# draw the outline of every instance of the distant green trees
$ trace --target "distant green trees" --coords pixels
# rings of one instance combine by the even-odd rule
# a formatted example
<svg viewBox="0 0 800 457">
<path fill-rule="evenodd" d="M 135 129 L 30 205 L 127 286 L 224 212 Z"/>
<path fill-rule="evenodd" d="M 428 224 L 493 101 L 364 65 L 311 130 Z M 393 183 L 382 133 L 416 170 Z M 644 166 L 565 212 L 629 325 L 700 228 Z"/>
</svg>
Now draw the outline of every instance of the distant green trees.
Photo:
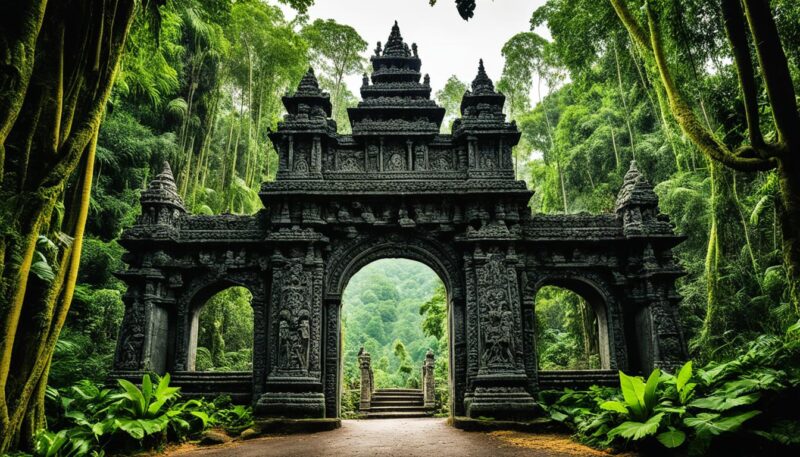
<svg viewBox="0 0 800 457">
<path fill-rule="evenodd" d="M 343 295 L 343 313 L 344 345 L 343 358 L 345 387 L 351 389 L 357 387 L 361 376 L 358 368 L 357 353 L 362 346 L 371 354 L 377 387 L 418 387 L 420 383 L 420 371 L 427 349 L 433 349 L 438 358 L 442 350 L 441 338 L 425 331 L 423 322 L 432 319 L 419 310 L 442 296 L 444 288 L 438 276 L 429 268 L 420 263 L 404 259 L 385 259 L 371 263 L 358 272 L 350 281 Z M 443 304 L 438 307 L 447 311 Z"/>
<path fill-rule="evenodd" d="M 242 287 L 232 287 L 214 295 L 204 304 L 199 316 L 199 328 L 197 346 L 197 355 L 194 368 L 199 371 L 252 371 L 253 335 L 253 311 L 251 303 L 252 295 L 248 290 Z"/>
<path fill-rule="evenodd" d="M 442 123 L 442 133 L 450 133 L 452 128 L 452 124 L 455 119 L 461 116 L 460 109 L 460 105 L 464 94 L 468 89 L 468 85 L 458 79 L 455 75 L 451 75 L 446 82 L 444 87 L 435 93 L 435 99 L 438 104 L 446 110 L 444 119 Z"/>
<path fill-rule="evenodd" d="M 539 370 L 558 370 L 597 369 L 601 368 L 599 354 L 598 324 L 596 315 L 584 298 L 567 289 L 547 285 L 539 290 L 535 299 L 535 310 L 536 324 L 535 333 Z"/>
</svg>

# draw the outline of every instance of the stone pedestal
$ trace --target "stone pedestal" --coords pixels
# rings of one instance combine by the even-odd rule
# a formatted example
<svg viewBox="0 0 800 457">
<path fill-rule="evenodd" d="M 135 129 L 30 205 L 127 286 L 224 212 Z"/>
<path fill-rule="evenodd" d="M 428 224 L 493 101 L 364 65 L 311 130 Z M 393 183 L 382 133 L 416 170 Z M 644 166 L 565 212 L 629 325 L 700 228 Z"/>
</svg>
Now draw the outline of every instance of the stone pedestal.
<svg viewBox="0 0 800 457">
<path fill-rule="evenodd" d="M 361 372 L 360 387 L 360 396 L 359 411 L 368 411 L 371 406 L 371 399 L 374 386 L 373 373 L 371 367 L 371 357 L 369 353 L 363 351 L 362 347 L 359 356 L 359 364 Z"/>
<path fill-rule="evenodd" d="M 433 352 L 430 349 L 427 353 L 422 369 L 422 385 L 424 406 L 427 408 L 435 408 L 435 384 L 434 375 L 435 361 Z"/>
<path fill-rule="evenodd" d="M 312 418 L 320 418 L 325 416 L 325 395 L 321 392 L 268 392 L 262 395 L 255 404 L 254 412 L 257 416 L 264 417 Z"/>
</svg>

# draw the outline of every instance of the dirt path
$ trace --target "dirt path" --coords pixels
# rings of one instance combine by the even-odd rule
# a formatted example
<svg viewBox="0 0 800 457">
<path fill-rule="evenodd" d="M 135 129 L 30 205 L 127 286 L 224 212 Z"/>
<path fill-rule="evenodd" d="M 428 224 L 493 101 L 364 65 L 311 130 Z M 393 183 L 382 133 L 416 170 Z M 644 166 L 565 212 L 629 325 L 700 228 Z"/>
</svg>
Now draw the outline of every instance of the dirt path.
<svg viewBox="0 0 800 457">
<path fill-rule="evenodd" d="M 512 432 L 465 432 L 446 425 L 445 419 L 425 418 L 416 419 L 344 420 L 340 429 L 321 433 L 270 437 L 206 448 L 180 449 L 168 455 L 173 456 L 186 456 L 209 457 L 236 456 L 248 457 L 275 456 L 287 457 L 300 456 L 343 456 L 362 457 L 371 456 L 446 457 L 513 457 L 522 456 L 545 457 L 580 456 L 605 456 L 610 455 L 574 443 L 565 435 L 531 434 Z"/>
</svg>

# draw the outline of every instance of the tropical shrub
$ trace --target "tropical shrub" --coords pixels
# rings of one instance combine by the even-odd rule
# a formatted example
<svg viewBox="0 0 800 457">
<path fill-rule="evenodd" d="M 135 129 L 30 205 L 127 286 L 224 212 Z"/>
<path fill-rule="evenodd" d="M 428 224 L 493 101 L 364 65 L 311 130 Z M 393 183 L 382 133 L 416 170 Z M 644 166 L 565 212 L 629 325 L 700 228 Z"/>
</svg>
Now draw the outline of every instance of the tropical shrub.
<svg viewBox="0 0 800 457">
<path fill-rule="evenodd" d="M 170 378 L 168 374 L 154 380 L 147 374 L 142 377 L 141 388 L 124 379 L 117 380 L 118 387 L 112 390 L 85 380 L 61 391 L 49 387 L 47 394 L 52 413 L 48 418 L 50 429 L 37 434 L 34 445 L 34 454 L 38 456 L 69 457 L 83 455 L 104 455 L 106 451 L 118 451 L 154 448 L 168 441 L 181 441 L 198 435 L 207 428 L 213 426 L 220 427 L 231 433 L 238 433 L 253 424 L 251 408 L 231 404 L 230 397 L 221 397 L 212 401 L 193 399 L 181 402 L 178 388 L 169 386 Z"/>
<path fill-rule="evenodd" d="M 586 391 L 542 392 L 540 399 L 550 417 L 571 427 L 580 441 L 601 448 L 658 448 L 679 449 L 695 456 L 735 446 L 738 451 L 793 448 L 800 446 L 800 425 L 797 421 L 797 408 L 800 404 L 800 321 L 788 330 L 784 338 L 764 335 L 751 342 L 737 357 L 725 362 L 713 362 L 695 371 L 690 360 L 674 375 L 656 369 L 645 379 L 620 372 L 620 389 L 593 387 Z"/>
</svg>

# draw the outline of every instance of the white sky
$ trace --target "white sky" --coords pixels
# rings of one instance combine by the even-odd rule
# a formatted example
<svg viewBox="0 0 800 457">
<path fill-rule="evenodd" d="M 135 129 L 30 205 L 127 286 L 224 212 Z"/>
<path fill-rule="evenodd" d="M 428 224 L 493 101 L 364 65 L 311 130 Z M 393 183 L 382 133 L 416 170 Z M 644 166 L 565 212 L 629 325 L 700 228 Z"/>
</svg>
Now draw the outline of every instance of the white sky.
<svg viewBox="0 0 800 457">
<path fill-rule="evenodd" d="M 454 74 L 463 81 L 470 83 L 477 72 L 478 60 L 483 57 L 487 72 L 492 80 L 496 82 L 502 73 L 503 63 L 501 48 L 506 41 L 517 33 L 529 30 L 529 20 L 532 12 L 543 4 L 545 0 L 478 0 L 474 17 L 468 21 L 463 21 L 456 11 L 454 0 L 439 0 L 434 7 L 429 6 L 428 0 L 317 0 L 309 10 L 310 19 L 332 19 L 355 28 L 369 44 L 365 58 L 372 54 L 377 41 L 386 42 L 393 24 L 397 19 L 403 38 L 408 44 L 417 43 L 422 64 L 422 73 L 430 74 L 433 94 L 442 88 L 449 76 Z M 358 91 L 361 85 L 361 75 L 354 75 L 346 79 L 349 89 L 360 98 Z M 548 39 L 550 34 L 544 27 L 535 31 Z M 295 12 L 283 6 L 288 18 L 294 17 Z"/>
</svg>

